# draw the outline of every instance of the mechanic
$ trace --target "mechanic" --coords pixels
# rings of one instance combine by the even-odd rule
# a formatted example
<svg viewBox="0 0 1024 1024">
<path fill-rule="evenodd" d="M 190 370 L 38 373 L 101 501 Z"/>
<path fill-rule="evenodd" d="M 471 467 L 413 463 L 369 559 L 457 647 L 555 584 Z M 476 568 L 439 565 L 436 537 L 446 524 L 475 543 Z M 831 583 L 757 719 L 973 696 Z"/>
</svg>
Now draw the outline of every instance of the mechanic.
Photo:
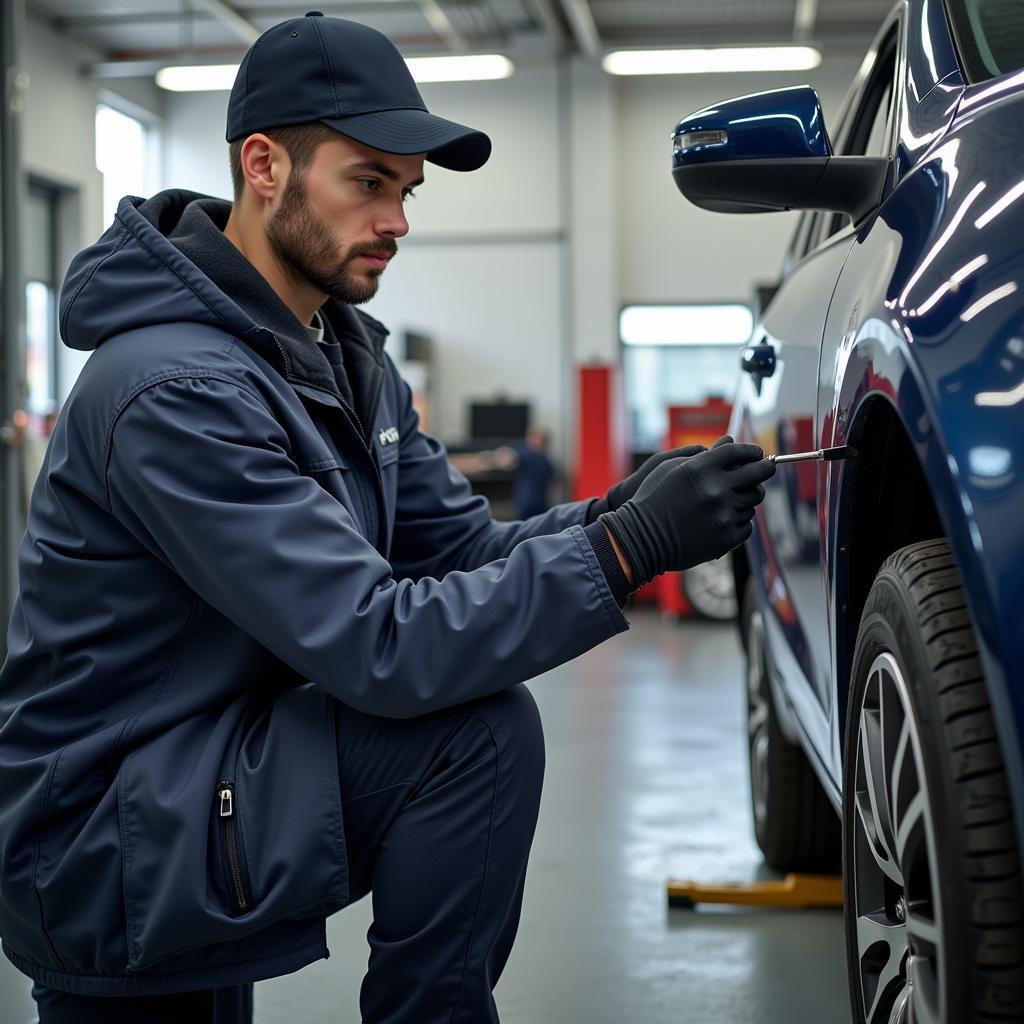
<svg viewBox="0 0 1024 1024">
<path fill-rule="evenodd" d="M 423 178 L 423 160 L 462 172 L 480 168 L 491 152 L 487 136 L 428 113 L 398 50 L 376 30 L 314 12 L 268 29 L 245 54 L 229 100 L 227 126 L 236 188 L 234 203 L 181 190 L 121 199 L 113 225 L 73 261 L 61 292 L 60 325 L 65 344 L 93 352 L 60 415 L 31 502 L 0 688 L 0 931 L 6 956 L 31 979 L 42 1023 L 249 1021 L 253 983 L 327 957 L 325 917 L 372 892 L 369 962 L 359 1001 L 366 1024 L 497 1021 L 492 991 L 515 939 L 545 760 L 539 713 L 523 683 L 629 628 L 620 608 L 630 591 L 661 573 L 717 557 L 744 541 L 773 466 L 757 446 L 730 442 L 658 454 L 600 498 L 558 506 L 529 520 L 497 524 L 434 439 L 420 431 L 408 388 L 383 350 L 386 329 L 361 311 L 408 227 L 402 203 Z"/>
</svg>

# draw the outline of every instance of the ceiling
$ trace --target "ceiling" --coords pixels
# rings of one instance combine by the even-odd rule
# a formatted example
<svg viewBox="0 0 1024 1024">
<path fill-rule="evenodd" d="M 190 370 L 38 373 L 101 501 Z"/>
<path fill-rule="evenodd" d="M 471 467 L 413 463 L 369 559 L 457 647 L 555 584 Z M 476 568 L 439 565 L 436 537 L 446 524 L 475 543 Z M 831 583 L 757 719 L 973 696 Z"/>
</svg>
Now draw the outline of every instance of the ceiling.
<svg viewBox="0 0 1024 1024">
<path fill-rule="evenodd" d="M 27 0 L 28 11 L 54 28 L 95 47 L 107 62 L 154 60 L 172 54 L 211 59 L 241 56 L 256 34 L 277 23 L 315 8 L 330 16 L 352 18 L 384 31 L 406 54 L 513 49 L 527 41 L 560 50 L 581 50 L 593 55 L 620 46 L 777 42 L 807 39 L 829 46 L 847 46 L 862 49 L 874 34 L 894 0 L 308 0 L 296 5 L 276 0 Z"/>
</svg>

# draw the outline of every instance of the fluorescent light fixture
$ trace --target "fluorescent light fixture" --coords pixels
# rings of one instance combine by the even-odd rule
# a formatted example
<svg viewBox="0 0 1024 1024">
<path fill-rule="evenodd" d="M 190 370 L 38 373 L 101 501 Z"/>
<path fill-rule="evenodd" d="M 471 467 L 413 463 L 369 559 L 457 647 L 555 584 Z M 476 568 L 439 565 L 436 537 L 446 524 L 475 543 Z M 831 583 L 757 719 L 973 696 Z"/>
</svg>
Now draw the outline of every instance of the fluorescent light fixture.
<svg viewBox="0 0 1024 1024">
<path fill-rule="evenodd" d="M 602 60 L 603 70 L 616 75 L 643 75 L 698 74 L 721 72 L 755 72 L 807 70 L 817 67 L 821 61 L 821 53 L 812 46 L 775 46 L 771 47 L 731 47 L 660 50 L 623 50 L 610 52 Z"/>
<path fill-rule="evenodd" d="M 514 69 L 512 62 L 504 56 L 491 54 L 482 55 L 462 55 L 431 57 L 415 57 L 405 58 L 415 81 L 422 83 L 467 81 L 504 79 L 510 77 Z"/>
<path fill-rule="evenodd" d="M 502 55 L 485 54 L 432 57 L 415 57 L 405 59 L 416 82 L 447 82 L 504 79 L 514 72 L 514 64 Z M 168 66 L 157 72 L 156 85 L 171 91 L 201 91 L 230 90 L 234 83 L 238 68 L 237 64 L 218 65 Z"/>
<path fill-rule="evenodd" d="M 753 327 L 753 317 L 750 309 L 743 304 L 703 305 L 650 305 L 625 307 L 620 314 L 620 334 L 623 344 L 630 346 L 678 346 L 741 345 L 749 340 Z"/>
<path fill-rule="evenodd" d="M 238 70 L 239 64 L 219 65 L 168 66 L 159 70 L 155 79 L 157 86 L 170 91 L 204 91 L 231 90 Z"/>
</svg>

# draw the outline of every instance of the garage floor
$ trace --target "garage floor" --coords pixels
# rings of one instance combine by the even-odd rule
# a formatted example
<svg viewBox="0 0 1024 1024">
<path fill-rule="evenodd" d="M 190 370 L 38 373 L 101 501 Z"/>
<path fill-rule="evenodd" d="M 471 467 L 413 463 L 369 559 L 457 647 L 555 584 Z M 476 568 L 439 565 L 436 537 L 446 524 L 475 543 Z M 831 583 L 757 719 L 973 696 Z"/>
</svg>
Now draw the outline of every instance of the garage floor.
<svg viewBox="0 0 1024 1024">
<path fill-rule="evenodd" d="M 666 910 L 663 885 L 670 875 L 708 881 L 759 878 L 760 859 L 749 829 L 740 654 L 732 626 L 663 622 L 654 611 L 632 609 L 628 613 L 633 629 L 571 664 L 530 683 L 544 718 L 548 755 L 545 793 L 531 861 L 519 939 L 495 993 L 503 1024 L 615 1024 L 638 1020 L 651 1024 L 846 1024 L 849 1020 L 840 913 L 734 909 Z M 357 993 L 366 958 L 364 935 L 369 923 L 369 903 L 365 900 L 328 921 L 330 960 L 256 986 L 256 1024 L 349 1024 L 357 1021 Z M 4 961 L 0 968 L 0 1018 L 4 1024 L 28 1024 L 33 1018 L 24 980 Z"/>
</svg>

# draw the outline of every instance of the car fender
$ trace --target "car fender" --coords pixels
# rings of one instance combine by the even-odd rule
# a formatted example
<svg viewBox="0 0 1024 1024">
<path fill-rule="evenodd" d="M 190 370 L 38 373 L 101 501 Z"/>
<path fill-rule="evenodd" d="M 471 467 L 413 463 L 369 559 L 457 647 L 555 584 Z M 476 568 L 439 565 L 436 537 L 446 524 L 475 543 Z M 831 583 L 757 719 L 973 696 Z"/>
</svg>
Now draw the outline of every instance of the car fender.
<svg viewBox="0 0 1024 1024">
<path fill-rule="evenodd" d="M 1011 790 L 1019 839 L 1024 850 L 1024 776 L 1020 738 L 1024 733 L 1021 632 L 1024 566 L 1021 526 L 1024 455 L 1021 434 L 1006 436 L 1005 406 L 984 404 L 987 396 L 1008 394 L 992 389 L 972 391 L 973 408 L 966 410 L 963 382 L 950 373 L 949 359 L 940 346 L 925 345 L 899 313 L 886 321 L 874 316 L 863 323 L 849 350 L 836 401 L 835 422 L 846 426 L 836 430 L 830 443 L 858 446 L 876 401 L 886 402 L 907 435 L 929 489 L 942 529 L 952 548 L 962 580 Z M 838 525 L 849 520 L 855 476 L 840 462 L 826 469 L 826 561 L 833 628 L 834 676 L 842 694 L 848 691 L 854 637 L 848 598 L 849 573 Z M 1020 330 L 1024 336 L 1024 301 L 1019 311 Z M 977 360 L 969 360 L 973 374 Z"/>
</svg>

